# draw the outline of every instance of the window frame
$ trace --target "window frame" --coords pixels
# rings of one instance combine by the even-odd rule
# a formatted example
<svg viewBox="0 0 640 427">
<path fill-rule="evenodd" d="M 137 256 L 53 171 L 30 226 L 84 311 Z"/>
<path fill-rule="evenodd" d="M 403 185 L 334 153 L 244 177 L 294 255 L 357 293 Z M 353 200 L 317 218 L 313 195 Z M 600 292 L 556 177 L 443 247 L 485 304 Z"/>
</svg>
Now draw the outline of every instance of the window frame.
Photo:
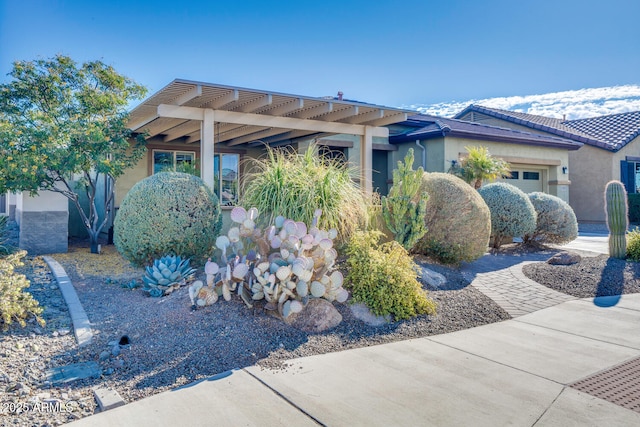
<svg viewBox="0 0 640 427">
<path fill-rule="evenodd" d="M 225 208 L 226 207 L 231 208 L 235 206 L 239 203 L 240 193 L 240 180 L 241 170 L 240 166 L 241 162 L 241 153 L 218 152 L 214 152 L 214 188 L 215 186 L 214 193 L 218 197 L 221 207 Z M 227 202 L 223 198 L 223 185 L 224 181 L 222 178 L 222 172 L 224 168 L 223 156 L 233 156 L 236 158 L 235 165 L 235 178 L 229 181 L 235 182 L 235 192 L 234 197 Z"/>
<path fill-rule="evenodd" d="M 152 151 L 151 161 L 152 175 L 163 171 L 161 170 L 156 171 L 156 153 L 167 153 L 172 155 L 172 166 L 174 172 L 178 166 L 178 162 L 177 155 L 188 155 L 192 156 L 191 164 L 197 167 L 197 156 L 195 151 L 182 150 L 162 149 L 158 149 L 154 148 Z"/>
</svg>

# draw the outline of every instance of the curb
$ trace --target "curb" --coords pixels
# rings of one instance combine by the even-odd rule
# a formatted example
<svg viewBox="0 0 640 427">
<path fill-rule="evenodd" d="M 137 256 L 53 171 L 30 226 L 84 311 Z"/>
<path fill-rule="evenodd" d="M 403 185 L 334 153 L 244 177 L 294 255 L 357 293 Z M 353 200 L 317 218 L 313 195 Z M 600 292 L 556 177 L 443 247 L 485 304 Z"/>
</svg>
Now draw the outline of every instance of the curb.
<svg viewBox="0 0 640 427">
<path fill-rule="evenodd" d="M 59 263 L 49 256 L 42 256 L 43 260 L 47 263 L 55 278 L 62 293 L 68 308 L 72 322 L 76 339 L 80 347 L 88 345 L 92 342 L 93 336 L 89 320 L 80 302 L 74 287 L 65 270 Z"/>
</svg>

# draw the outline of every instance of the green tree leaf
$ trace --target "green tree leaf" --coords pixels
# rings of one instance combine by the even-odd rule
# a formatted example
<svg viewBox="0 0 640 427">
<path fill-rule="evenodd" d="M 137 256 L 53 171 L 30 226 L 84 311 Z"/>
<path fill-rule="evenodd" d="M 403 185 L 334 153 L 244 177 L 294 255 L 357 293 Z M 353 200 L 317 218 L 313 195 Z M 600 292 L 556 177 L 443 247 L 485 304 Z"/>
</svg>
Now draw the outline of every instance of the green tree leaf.
<svg viewBox="0 0 640 427">
<path fill-rule="evenodd" d="M 20 61 L 14 62 L 10 82 L 0 85 L 0 193 L 11 191 L 25 191 L 35 196 L 39 190 L 49 190 L 63 194 L 74 203 L 91 239 L 92 252 L 97 252 L 97 238 L 109 219 L 114 200 L 113 185 L 107 197 L 107 202 L 101 219 L 95 203 L 98 180 L 105 176 L 112 181 L 138 162 L 145 152 L 143 135 L 133 135 L 126 126 L 128 118 L 127 107 L 130 101 L 143 98 L 147 89 L 100 61 L 93 61 L 78 65 L 69 57 L 59 55 L 49 60 Z M 79 191 L 85 192 L 89 201 L 88 213 L 79 204 Z"/>
</svg>

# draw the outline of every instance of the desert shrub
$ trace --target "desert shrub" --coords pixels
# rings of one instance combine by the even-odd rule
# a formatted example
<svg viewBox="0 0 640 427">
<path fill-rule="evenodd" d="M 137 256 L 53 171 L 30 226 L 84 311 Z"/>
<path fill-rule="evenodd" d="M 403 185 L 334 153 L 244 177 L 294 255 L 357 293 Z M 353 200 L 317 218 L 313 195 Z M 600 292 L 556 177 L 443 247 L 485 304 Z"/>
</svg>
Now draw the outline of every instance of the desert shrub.
<svg viewBox="0 0 640 427">
<path fill-rule="evenodd" d="M 136 265 L 142 265 L 168 254 L 172 254 L 190 258 L 195 262 L 203 262 L 211 252 L 220 231 L 222 218 L 218 199 L 204 182 L 199 178 L 189 174 L 177 172 L 161 172 L 146 178 L 135 185 L 126 195 L 114 220 L 114 244 L 124 258 Z"/>
<path fill-rule="evenodd" d="M 29 280 L 23 275 L 15 272 L 15 267 L 22 265 L 21 259 L 26 255 L 26 251 L 20 251 L 4 257 L 0 257 L 0 323 L 2 323 L 2 327 L 5 331 L 13 321 L 17 321 L 22 327 L 26 326 L 25 320 L 32 316 L 43 326 L 45 321 L 39 316 L 42 312 L 42 309 L 32 295 L 24 290 L 30 286 Z"/>
<path fill-rule="evenodd" d="M 420 314 L 435 314 L 435 303 L 428 298 L 426 290 L 422 289 L 421 285 L 417 280 L 417 266 L 406 251 L 398 242 L 394 241 L 378 245 L 381 233 L 377 231 L 357 232 L 353 234 L 348 244 L 347 249 L 349 271 L 345 285 L 352 293 L 352 301 L 365 303 L 375 315 L 393 315 L 395 319 L 407 319 Z"/>
<path fill-rule="evenodd" d="M 427 195 L 420 196 L 420 189 L 422 177 L 424 173 L 422 166 L 417 170 L 413 170 L 412 166 L 414 160 L 413 149 L 409 149 L 404 162 L 398 162 L 397 167 L 393 172 L 393 184 L 387 197 L 382 197 L 382 211 L 386 226 L 393 232 L 395 240 L 399 242 L 405 249 L 411 250 L 415 244 L 426 232 L 425 220 Z"/>
<path fill-rule="evenodd" d="M 241 205 L 256 207 L 261 213 L 262 225 L 274 223 L 275 217 L 281 215 L 296 221 L 311 223 L 316 209 L 321 209 L 322 213 L 318 227 L 326 230 L 334 228 L 338 231 L 337 242 L 344 243 L 356 229 L 367 226 L 370 201 L 353 180 L 347 167 L 338 160 L 318 155 L 316 147 L 312 145 L 303 155 L 290 150 L 267 148 L 267 153 L 265 157 L 253 160 L 247 165 L 247 175 L 242 194 Z"/>
<path fill-rule="evenodd" d="M 576 239 L 578 234 L 578 223 L 573 209 L 564 201 L 558 197 L 540 192 L 535 192 L 528 194 L 528 196 L 533 205 L 537 215 L 536 228 L 534 232 L 525 236 L 525 241 L 532 241 L 549 243 L 564 244 Z"/>
<path fill-rule="evenodd" d="M 433 257 L 447 264 L 455 264 L 465 261 L 472 261 L 485 254 L 489 242 L 491 227 L 489 209 L 476 190 L 459 178 L 450 174 L 442 173 L 425 173 L 422 179 L 421 194 L 428 195 L 425 220 L 428 231 L 416 244 L 413 251 Z"/>
<path fill-rule="evenodd" d="M 528 234 L 532 234 L 536 228 L 536 211 L 528 196 L 523 191 L 512 185 L 507 183 L 498 182 L 481 187 L 478 191 L 488 206 L 491 214 L 491 234 L 493 238 L 493 246 L 498 249 L 507 237 L 523 237 Z"/>
<path fill-rule="evenodd" d="M 636 227 L 631 231 L 627 233 L 627 257 L 628 258 L 634 261 L 640 261 L 640 228 Z"/>
</svg>

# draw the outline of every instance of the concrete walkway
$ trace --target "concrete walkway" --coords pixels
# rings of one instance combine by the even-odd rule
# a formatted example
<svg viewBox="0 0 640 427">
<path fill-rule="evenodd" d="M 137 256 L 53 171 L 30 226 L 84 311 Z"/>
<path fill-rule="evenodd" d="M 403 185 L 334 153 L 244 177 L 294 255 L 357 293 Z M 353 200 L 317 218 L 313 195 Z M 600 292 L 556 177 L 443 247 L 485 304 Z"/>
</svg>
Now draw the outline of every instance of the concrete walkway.
<svg viewBox="0 0 640 427">
<path fill-rule="evenodd" d="M 239 426 L 323 425 L 334 426 L 412 426 L 422 425 L 445 426 L 623 426 L 640 425 L 640 413 L 576 390 L 571 384 L 608 368 L 640 357 L 640 295 L 623 296 L 617 306 L 610 308 L 597 307 L 591 299 L 570 301 L 507 321 L 448 334 L 292 360 L 286 370 L 270 371 L 255 367 L 229 372 L 178 390 L 167 392 L 74 422 L 71 426 Z"/>
<path fill-rule="evenodd" d="M 202 426 L 279 426 L 283 425 L 374 426 L 406 425 L 463 426 L 621 426 L 640 425 L 640 396 L 625 408 L 599 392 L 597 387 L 588 395 L 574 383 L 589 383 L 591 376 L 622 364 L 640 366 L 640 324 L 640 294 L 624 295 L 615 306 L 606 308 L 590 299 L 562 298 L 528 282 L 521 272 L 522 258 L 486 257 L 465 271 L 473 276 L 475 287 L 504 300 L 505 308 L 511 304 L 515 319 L 453 333 L 291 360 L 286 369 L 274 371 L 253 367 L 228 372 L 182 388 L 160 394 L 74 422 L 72 426 L 168 426 L 179 425 Z M 639 390 L 640 372 L 626 372 L 626 388 Z M 624 385 L 612 381 L 612 396 L 625 396 Z M 504 296 L 513 292 L 515 303 Z M 629 385 L 628 377 L 633 375 L 636 382 Z"/>
</svg>

